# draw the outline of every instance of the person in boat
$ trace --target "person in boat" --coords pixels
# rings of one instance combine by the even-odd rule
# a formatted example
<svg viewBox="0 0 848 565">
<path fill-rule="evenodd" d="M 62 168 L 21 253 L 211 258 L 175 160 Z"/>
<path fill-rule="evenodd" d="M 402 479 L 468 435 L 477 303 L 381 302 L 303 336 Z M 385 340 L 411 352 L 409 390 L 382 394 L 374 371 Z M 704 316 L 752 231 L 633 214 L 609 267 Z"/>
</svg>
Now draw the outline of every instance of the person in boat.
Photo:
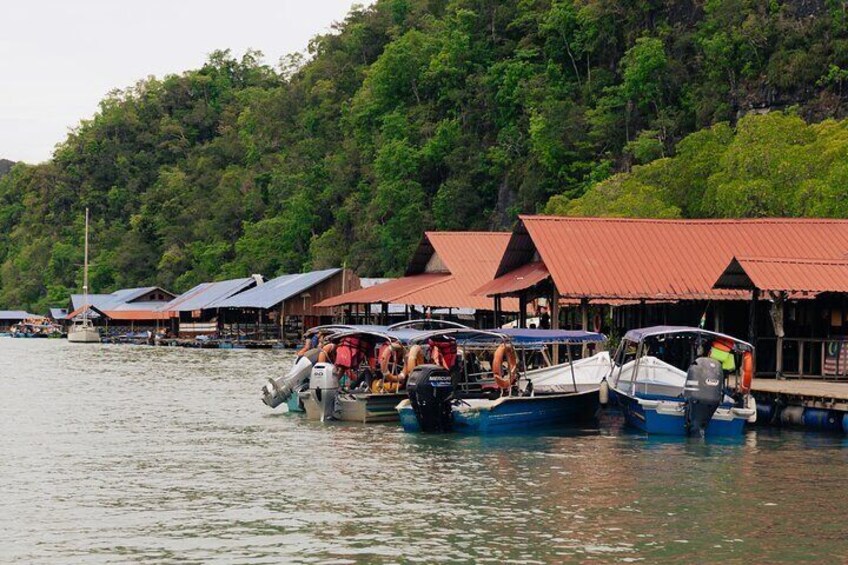
<svg viewBox="0 0 848 565">
<path fill-rule="evenodd" d="M 538 313 L 539 321 L 539 329 L 550 329 L 551 319 L 546 307 L 543 306 L 539 308 L 539 315 Z"/>
</svg>

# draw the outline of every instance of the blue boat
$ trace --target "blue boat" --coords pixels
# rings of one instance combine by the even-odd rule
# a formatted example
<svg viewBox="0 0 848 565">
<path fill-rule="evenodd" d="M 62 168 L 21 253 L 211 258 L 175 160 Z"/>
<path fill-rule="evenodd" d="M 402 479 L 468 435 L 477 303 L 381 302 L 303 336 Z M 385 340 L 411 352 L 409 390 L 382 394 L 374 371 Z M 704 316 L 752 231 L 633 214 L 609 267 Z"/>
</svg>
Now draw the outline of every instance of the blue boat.
<svg viewBox="0 0 848 565">
<path fill-rule="evenodd" d="M 492 331 L 460 330 L 443 332 L 443 337 L 453 336 L 462 353 L 456 367 L 451 368 L 430 364 L 420 365 L 411 373 L 407 387 L 408 396 L 396 408 L 405 432 L 452 432 L 478 434 L 519 432 L 535 427 L 576 425 L 595 421 L 600 407 L 600 387 L 610 368 L 610 357 L 606 351 L 574 362 L 571 347 L 589 345 L 598 346 L 607 340 L 602 334 L 555 330 L 512 329 Z M 569 362 L 550 365 L 547 347 L 554 346 L 565 348 Z M 528 370 L 528 366 L 540 362 L 546 365 Z M 506 361 L 507 368 L 497 365 Z"/>
<path fill-rule="evenodd" d="M 614 362 L 608 379 L 611 397 L 620 407 L 627 424 L 649 434 L 719 436 L 737 436 L 742 434 L 746 422 L 753 422 L 756 418 L 756 405 L 749 391 L 753 374 L 753 345 L 727 335 L 690 327 L 657 326 L 629 331 L 623 339 L 614 357 Z"/>
</svg>

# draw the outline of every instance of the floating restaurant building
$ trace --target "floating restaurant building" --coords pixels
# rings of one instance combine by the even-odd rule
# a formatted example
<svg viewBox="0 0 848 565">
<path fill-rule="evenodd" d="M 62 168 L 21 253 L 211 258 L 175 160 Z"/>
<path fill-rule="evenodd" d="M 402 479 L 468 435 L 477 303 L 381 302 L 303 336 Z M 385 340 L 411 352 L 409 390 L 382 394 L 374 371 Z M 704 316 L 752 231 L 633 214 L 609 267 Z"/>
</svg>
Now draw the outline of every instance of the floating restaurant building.
<svg viewBox="0 0 848 565">
<path fill-rule="evenodd" d="M 390 316 L 390 308 L 404 307 L 406 317 L 417 318 L 422 316 L 425 309 L 442 313 L 450 319 L 463 315 L 471 317 L 478 326 L 492 327 L 496 313 L 492 301 L 483 296 L 473 294 L 474 289 L 493 278 L 511 234 L 492 232 L 426 232 L 408 265 L 403 277 L 324 300 L 316 306 L 335 309 L 336 319 L 343 321 L 367 318 L 372 322 L 388 323 Z M 507 299 L 500 307 L 500 311 L 515 312 L 518 308 L 517 300 Z M 371 316 L 375 305 L 379 307 L 379 315 Z"/>
<path fill-rule="evenodd" d="M 496 302 L 512 296 L 524 304 L 540 296 L 551 300 L 553 325 L 599 330 L 616 337 L 633 328 L 661 324 L 699 326 L 748 339 L 757 346 L 757 374 L 848 375 L 846 336 L 848 332 L 848 283 L 843 275 L 848 271 L 848 221 L 807 219 L 710 220 L 658 220 L 521 216 L 493 278 L 474 292 Z"/>
<path fill-rule="evenodd" d="M 166 325 L 168 316 L 161 312 L 160 308 L 174 298 L 174 294 L 160 287 L 153 286 L 140 288 L 122 289 L 109 294 L 88 294 L 88 317 L 106 333 L 118 334 L 159 329 Z M 65 325 L 82 316 L 85 302 L 82 294 L 72 294 L 67 309 L 54 308 L 50 310 L 50 317 L 57 318 L 65 311 L 64 321 Z"/>
<path fill-rule="evenodd" d="M 7 310 L 0 310 L 0 333 L 6 333 L 10 331 L 11 327 L 26 319 L 33 318 L 33 315 L 25 311 L 13 310 L 15 311 Z"/>
<path fill-rule="evenodd" d="M 283 275 L 267 281 L 261 275 L 200 284 L 163 306 L 161 310 L 170 316 L 172 332 L 182 338 L 190 338 L 202 335 L 251 340 L 283 340 L 289 343 L 296 343 L 305 328 L 331 321 L 331 309 L 315 305 L 320 301 L 360 287 L 359 278 L 348 269 L 334 268 L 304 273 Z"/>
</svg>

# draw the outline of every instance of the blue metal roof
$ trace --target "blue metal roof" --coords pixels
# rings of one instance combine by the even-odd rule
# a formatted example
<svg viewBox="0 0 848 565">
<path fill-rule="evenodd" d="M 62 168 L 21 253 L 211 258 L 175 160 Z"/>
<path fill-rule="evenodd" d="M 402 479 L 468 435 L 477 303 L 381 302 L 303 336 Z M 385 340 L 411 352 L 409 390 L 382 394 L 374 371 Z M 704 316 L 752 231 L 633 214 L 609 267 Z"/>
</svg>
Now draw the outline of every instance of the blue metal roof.
<svg viewBox="0 0 848 565">
<path fill-rule="evenodd" d="M 8 311 L 0 310 L 0 320 L 11 321 L 19 321 L 36 316 L 25 311 L 16 311 L 12 310 Z"/>
<path fill-rule="evenodd" d="M 250 288 L 256 284 L 256 279 L 252 277 L 233 279 L 224 281 L 201 283 L 160 308 L 161 311 L 187 312 L 217 307 L 213 304 L 215 304 Z"/>
<path fill-rule="evenodd" d="M 494 330 L 509 337 L 514 344 L 521 345 L 573 344 L 590 343 L 594 343 L 606 341 L 606 336 L 599 333 L 584 331 L 541 329 L 510 328 Z"/>
<path fill-rule="evenodd" d="M 269 309 L 307 290 L 341 272 L 339 268 L 330 269 L 299 274 L 285 274 L 244 292 L 217 301 L 208 307 L 212 308 L 248 308 Z"/>
<path fill-rule="evenodd" d="M 63 320 L 67 317 L 68 311 L 64 308 L 49 308 L 49 316 L 55 320 Z"/>
</svg>

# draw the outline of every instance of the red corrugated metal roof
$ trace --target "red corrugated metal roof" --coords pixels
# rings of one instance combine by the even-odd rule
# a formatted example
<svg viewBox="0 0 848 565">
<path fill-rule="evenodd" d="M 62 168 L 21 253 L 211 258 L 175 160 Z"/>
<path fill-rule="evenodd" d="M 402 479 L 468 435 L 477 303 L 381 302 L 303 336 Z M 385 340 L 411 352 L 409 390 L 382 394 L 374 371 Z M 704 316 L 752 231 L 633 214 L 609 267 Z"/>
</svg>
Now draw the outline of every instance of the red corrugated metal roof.
<svg viewBox="0 0 848 565">
<path fill-rule="evenodd" d="M 323 300 L 315 305 L 315 307 L 330 307 L 348 304 L 397 303 L 402 298 L 410 293 L 449 279 L 451 275 L 447 273 L 424 273 L 390 280 L 380 284 L 360 289 Z"/>
<path fill-rule="evenodd" d="M 742 298 L 748 295 L 743 291 L 713 289 L 714 284 L 734 256 L 843 260 L 848 260 L 848 221 L 813 219 L 707 220 L 653 220 L 606 218 L 579 218 L 521 215 L 517 233 L 526 231 L 563 297 L 666 300 Z M 508 248 L 498 272 L 501 276 L 515 267 L 506 261 L 516 254 Z"/>
<path fill-rule="evenodd" d="M 480 309 L 490 310 L 494 307 L 491 299 L 473 294 L 474 290 L 493 278 L 510 238 L 510 232 L 427 232 L 413 258 L 409 271 L 414 272 L 422 270 L 434 252 L 449 272 L 412 274 L 392 281 L 325 300 L 316 306 L 324 307 L 353 303 L 376 303 L 380 302 L 438 307 Z M 507 299 L 502 302 L 503 311 L 518 311 L 517 300 Z"/>
<path fill-rule="evenodd" d="M 473 292 L 478 295 L 487 296 L 510 294 L 532 287 L 549 278 L 550 274 L 543 262 L 532 262 L 521 266 L 496 279 L 490 281 Z"/>
<path fill-rule="evenodd" d="M 753 258 L 738 257 L 733 260 L 716 283 L 717 288 L 756 288 L 762 291 L 783 291 L 794 293 L 848 292 L 848 261 L 840 260 L 807 259 Z"/>
</svg>

